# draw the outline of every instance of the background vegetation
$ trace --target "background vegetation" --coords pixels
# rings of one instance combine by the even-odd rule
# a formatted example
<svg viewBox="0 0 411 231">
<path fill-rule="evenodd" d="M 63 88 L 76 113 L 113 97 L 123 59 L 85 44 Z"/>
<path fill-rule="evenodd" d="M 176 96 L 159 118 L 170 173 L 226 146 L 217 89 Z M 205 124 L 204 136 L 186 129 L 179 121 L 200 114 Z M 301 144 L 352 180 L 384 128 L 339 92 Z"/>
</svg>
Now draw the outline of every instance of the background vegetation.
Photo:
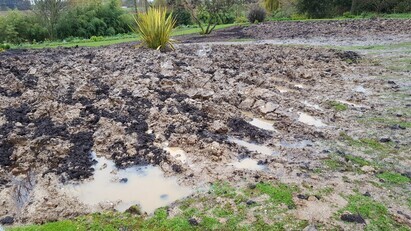
<svg viewBox="0 0 411 231">
<path fill-rule="evenodd" d="M 147 11 L 152 6 L 159 6 L 167 8 L 168 14 L 172 12 L 176 20 L 176 26 L 182 28 L 198 28 L 198 33 L 209 34 L 219 25 L 224 25 L 236 23 L 245 23 L 251 18 L 251 23 L 263 21 L 250 16 L 256 13 L 256 9 L 260 9 L 259 15 L 266 13 L 265 20 L 298 20 L 322 18 L 365 18 L 380 17 L 386 14 L 394 14 L 401 17 L 410 18 L 410 14 L 400 14 L 411 12 L 411 0 L 274 0 L 157 0 L 153 1 L 143 0 L 34 0 L 35 5 L 31 5 L 29 0 L 0 0 L 0 43 L 21 44 L 55 41 L 66 42 L 83 39 L 100 40 L 104 37 L 118 37 L 122 35 L 129 36 L 135 27 L 133 17 Z"/>
</svg>

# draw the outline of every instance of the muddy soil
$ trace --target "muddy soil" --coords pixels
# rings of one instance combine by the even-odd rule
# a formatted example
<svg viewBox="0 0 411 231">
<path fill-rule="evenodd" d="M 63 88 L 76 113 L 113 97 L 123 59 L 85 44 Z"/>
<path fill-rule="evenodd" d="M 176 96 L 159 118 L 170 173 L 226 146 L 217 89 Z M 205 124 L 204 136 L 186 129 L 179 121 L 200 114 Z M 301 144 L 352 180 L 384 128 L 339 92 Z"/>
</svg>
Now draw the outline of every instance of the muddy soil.
<svg viewBox="0 0 411 231">
<path fill-rule="evenodd" d="M 342 45 L 346 46 L 353 45 L 367 45 L 382 44 L 411 41 L 411 20 L 393 19 L 368 19 L 366 20 L 328 20 L 310 21 L 266 22 L 258 24 L 253 24 L 249 26 L 239 26 L 221 30 L 218 30 L 207 36 L 191 35 L 179 37 L 178 40 L 184 43 L 219 42 L 226 41 L 249 40 L 270 40 L 266 42 L 278 44 L 300 44 L 323 45 Z"/>
<path fill-rule="evenodd" d="M 376 170 L 365 170 L 360 174 L 345 170 L 319 171 L 334 152 L 343 156 L 351 154 L 393 165 L 396 172 L 406 175 L 410 165 L 409 150 L 411 143 L 409 128 L 386 126 L 372 126 L 358 122 L 358 118 L 381 114 L 389 107 L 401 111 L 401 121 L 409 122 L 407 98 L 409 94 L 409 71 L 394 71 L 373 63 L 373 59 L 350 52 L 322 48 L 264 45 L 182 45 L 175 51 L 164 53 L 125 45 L 101 48 L 79 48 L 9 51 L 0 54 L 0 217 L 11 216 L 18 223 L 34 222 L 38 223 L 81 215 L 90 212 L 89 207 L 60 189 L 64 185 L 92 179 L 95 161 L 92 154 L 112 160 L 119 169 L 139 165 L 158 165 L 167 176 L 177 176 L 180 184 L 196 188 L 218 180 L 245 184 L 249 182 L 275 181 L 307 187 L 314 191 L 331 186 L 335 192 L 319 201 L 299 202 L 295 213 L 297 218 L 334 226 L 338 221 L 329 220 L 336 211 L 348 203 L 339 195 L 349 194 L 358 189 L 358 182 L 363 182 L 360 193 L 371 192 L 372 196 L 388 204 L 391 213 L 411 214 L 410 208 L 391 198 L 405 198 L 402 189 L 391 189 L 388 197 L 385 188 L 375 186 Z M 367 156 L 357 150 L 346 148 L 341 138 L 343 133 L 356 139 L 366 137 L 389 138 L 395 143 L 397 151 L 379 156 Z M 186 155 L 184 161 L 166 151 L 167 146 L 183 149 Z M 264 119 L 265 125 L 273 123 L 270 129 L 253 125 L 253 119 Z M 343 102 L 348 108 L 344 111 L 336 111 L 331 102 Z M 242 160 L 265 167 L 237 167 Z M 112 203 L 101 203 L 101 210 L 113 209 Z M 395 94 L 407 95 L 403 98 L 387 97 Z M 398 219 L 407 220 L 405 216 L 398 215 Z M 323 212 L 316 212 L 320 206 Z"/>
</svg>

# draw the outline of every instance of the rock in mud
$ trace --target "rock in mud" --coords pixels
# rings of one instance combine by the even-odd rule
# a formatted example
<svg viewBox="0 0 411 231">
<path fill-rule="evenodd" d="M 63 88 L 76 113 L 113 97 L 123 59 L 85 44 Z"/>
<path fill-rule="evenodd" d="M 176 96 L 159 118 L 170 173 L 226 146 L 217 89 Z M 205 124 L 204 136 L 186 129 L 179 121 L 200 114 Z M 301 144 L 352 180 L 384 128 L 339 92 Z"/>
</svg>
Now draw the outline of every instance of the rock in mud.
<svg viewBox="0 0 411 231">
<path fill-rule="evenodd" d="M 376 171 L 374 167 L 370 166 L 363 166 L 362 168 L 361 166 L 361 171 L 362 171 L 366 173 L 372 173 Z"/>
<path fill-rule="evenodd" d="M 5 225 L 12 225 L 14 222 L 14 217 L 10 216 L 7 216 L 0 219 L 0 224 Z"/>
<path fill-rule="evenodd" d="M 317 231 L 317 229 L 315 225 L 310 225 L 306 227 L 302 230 L 305 231 Z"/>
<path fill-rule="evenodd" d="M 188 221 L 190 225 L 194 226 L 198 226 L 199 224 L 200 223 L 196 220 L 198 219 L 192 218 L 191 217 Z"/>
<path fill-rule="evenodd" d="M 361 215 L 357 214 L 344 214 L 340 217 L 342 221 L 353 223 L 366 224 L 366 222 Z"/>
</svg>

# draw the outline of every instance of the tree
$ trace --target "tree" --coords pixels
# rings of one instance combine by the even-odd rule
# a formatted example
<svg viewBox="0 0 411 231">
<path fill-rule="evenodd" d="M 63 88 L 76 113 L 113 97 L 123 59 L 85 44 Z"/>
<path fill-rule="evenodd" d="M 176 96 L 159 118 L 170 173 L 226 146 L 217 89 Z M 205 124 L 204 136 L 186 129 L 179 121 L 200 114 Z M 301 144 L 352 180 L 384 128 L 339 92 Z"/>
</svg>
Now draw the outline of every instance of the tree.
<svg viewBox="0 0 411 231">
<path fill-rule="evenodd" d="M 201 34 L 210 34 L 214 30 L 218 23 L 222 20 L 222 16 L 229 11 L 230 7 L 234 4 L 236 0 L 183 0 L 183 4 L 185 8 L 189 11 L 196 24 L 201 28 Z M 200 19 L 200 13 L 202 13 L 202 17 Z"/>
<path fill-rule="evenodd" d="M 66 8 L 67 2 L 63 0 L 35 0 L 35 4 L 34 11 L 47 30 L 49 35 L 49 39 L 54 39 L 56 36 L 56 26 L 63 12 Z"/>
</svg>

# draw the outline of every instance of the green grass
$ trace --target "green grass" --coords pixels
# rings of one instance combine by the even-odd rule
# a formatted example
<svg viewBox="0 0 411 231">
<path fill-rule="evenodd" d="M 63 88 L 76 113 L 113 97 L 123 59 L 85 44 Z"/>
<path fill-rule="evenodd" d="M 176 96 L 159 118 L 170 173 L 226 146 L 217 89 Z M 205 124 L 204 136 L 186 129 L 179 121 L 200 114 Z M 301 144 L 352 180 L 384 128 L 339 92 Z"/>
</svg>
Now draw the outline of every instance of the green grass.
<svg viewBox="0 0 411 231">
<path fill-rule="evenodd" d="M 335 171 L 350 171 L 359 173 L 363 173 L 360 169 L 361 167 L 366 166 L 371 166 L 376 167 L 376 164 L 364 159 L 364 158 L 347 154 L 346 154 L 342 156 L 335 154 L 330 154 L 329 159 L 325 159 L 324 162 L 325 166 L 327 166 L 330 170 Z"/>
<path fill-rule="evenodd" d="M 291 18 L 283 17 L 274 17 L 268 19 L 271 21 L 301 21 L 299 22 L 306 21 L 320 21 L 341 20 L 354 20 L 369 19 L 379 17 L 377 18 L 394 19 L 411 19 L 411 13 L 388 14 L 382 14 L 378 15 L 375 13 L 366 13 L 368 14 L 358 15 L 351 15 L 351 17 L 347 17 L 339 16 L 332 18 L 315 19 L 311 18 L 307 18 L 303 15 L 297 15 L 297 17 L 293 18 L 293 15 Z"/>
<path fill-rule="evenodd" d="M 346 211 L 351 212 L 349 213 L 355 214 L 359 213 L 366 221 L 368 225 L 363 229 L 372 231 L 399 230 L 410 230 L 409 228 L 396 222 L 389 213 L 386 207 L 382 204 L 373 200 L 372 198 L 368 197 L 359 194 L 348 196 L 348 205 L 344 208 L 339 211 L 339 215 Z"/>
<path fill-rule="evenodd" d="M 283 184 L 273 185 L 265 183 L 257 183 L 256 188 L 261 192 L 268 195 L 270 197 L 269 201 L 275 204 L 284 204 L 290 207 L 295 207 L 295 205 L 292 199 L 292 193 L 296 191 L 296 188 L 288 185 Z"/>
<path fill-rule="evenodd" d="M 369 117 L 371 118 L 359 119 L 358 122 L 365 124 L 378 124 L 391 126 L 394 125 L 400 125 L 406 128 L 411 128 L 411 121 L 397 119 L 382 117 Z"/>
<path fill-rule="evenodd" d="M 283 184 L 272 185 L 267 183 L 258 183 L 254 189 L 246 188 L 252 191 L 248 197 L 243 194 L 245 189 L 232 187 L 226 182 L 215 182 L 208 193 L 201 194 L 181 201 L 176 204 L 178 208 L 172 211 L 179 211 L 170 216 L 167 207 L 160 208 L 156 210 L 153 216 L 149 217 L 125 213 L 107 212 L 82 216 L 75 219 L 48 223 L 43 225 L 32 225 L 21 227 L 13 227 L 8 230 L 15 231 L 60 231 L 113 230 L 156 230 L 160 231 L 171 230 L 183 231 L 187 230 L 225 230 L 229 231 L 234 230 L 263 230 L 260 228 L 267 228 L 264 230 L 301 230 L 307 225 L 307 221 L 297 220 L 292 214 L 288 213 L 289 209 L 278 205 L 283 204 L 290 206 L 294 206 L 292 199 L 292 192 L 297 191 L 296 187 Z M 258 203 L 251 206 L 246 204 L 246 200 L 257 200 L 262 194 L 267 194 L 270 198 L 262 203 Z M 194 217 L 199 224 L 193 225 L 188 221 Z M 243 222 L 249 218 L 250 214 L 256 218 Z M 270 224 L 266 223 L 267 219 L 271 221 Z"/>
<path fill-rule="evenodd" d="M 96 47 L 105 46 L 123 43 L 140 41 L 140 37 L 136 35 L 132 34 L 122 35 L 109 37 L 105 37 L 100 41 L 94 41 L 90 39 L 79 39 L 69 42 L 57 41 L 40 43 L 36 44 L 29 44 L 13 45 L 12 49 L 22 48 L 33 49 L 49 48 L 64 47 L 72 47 L 76 46 L 87 47 Z M 177 28 L 173 31 L 172 36 L 178 36 L 194 34 L 199 34 L 201 30 L 196 27 L 183 27 L 181 28 Z M 215 30 L 219 30 L 237 25 L 244 25 L 242 24 L 225 24 L 223 25 L 217 25 Z"/>
<path fill-rule="evenodd" d="M 334 101 L 328 101 L 329 106 L 335 110 L 338 111 L 343 111 L 348 110 L 348 105 L 344 104 L 340 102 Z"/>
<path fill-rule="evenodd" d="M 385 173 L 378 174 L 377 177 L 383 180 L 387 183 L 392 184 L 396 184 L 400 185 L 410 183 L 411 180 L 409 178 L 398 173 L 388 172 L 383 172 Z"/>
</svg>

